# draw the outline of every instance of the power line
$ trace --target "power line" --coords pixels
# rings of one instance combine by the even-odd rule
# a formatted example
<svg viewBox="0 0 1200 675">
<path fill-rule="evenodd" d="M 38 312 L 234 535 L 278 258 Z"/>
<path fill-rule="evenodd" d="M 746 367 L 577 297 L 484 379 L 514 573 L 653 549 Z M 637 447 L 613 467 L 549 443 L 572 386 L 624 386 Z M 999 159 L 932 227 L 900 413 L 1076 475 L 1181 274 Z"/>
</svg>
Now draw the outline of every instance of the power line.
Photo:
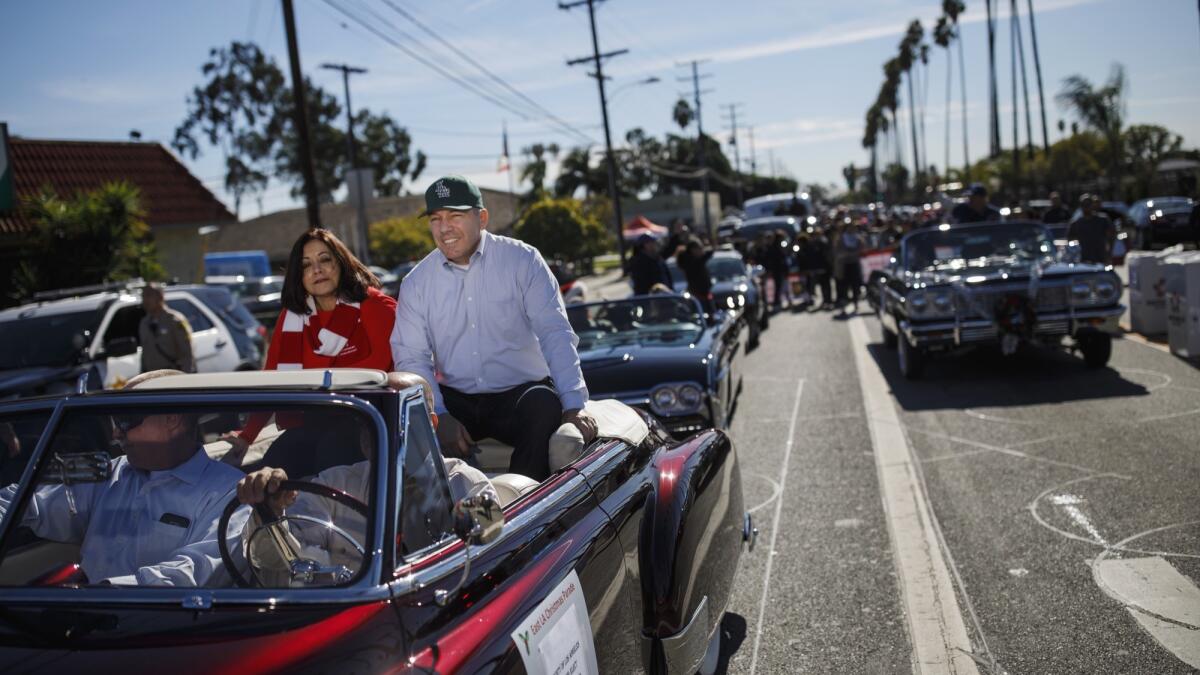
<svg viewBox="0 0 1200 675">
<path fill-rule="evenodd" d="M 383 0 L 383 3 L 408 20 L 460 58 L 475 67 L 489 79 L 498 84 L 543 114 L 546 118 L 575 133 L 578 137 L 588 139 L 587 135 L 559 117 L 477 61 L 458 46 L 453 45 L 431 28 L 407 11 L 390 0 Z"/>
<path fill-rule="evenodd" d="M 326 4 L 387 43 L 425 66 L 449 79 L 468 91 L 499 107 L 520 117 L 525 120 L 533 119 L 528 111 L 520 109 L 478 86 L 407 46 L 381 30 L 371 23 L 332 0 L 323 0 Z M 376 15 L 379 20 L 401 36 L 409 37 L 385 19 Z M 579 133 L 572 129 L 568 129 L 573 136 Z M 589 137 L 581 136 L 589 141 Z"/>
</svg>

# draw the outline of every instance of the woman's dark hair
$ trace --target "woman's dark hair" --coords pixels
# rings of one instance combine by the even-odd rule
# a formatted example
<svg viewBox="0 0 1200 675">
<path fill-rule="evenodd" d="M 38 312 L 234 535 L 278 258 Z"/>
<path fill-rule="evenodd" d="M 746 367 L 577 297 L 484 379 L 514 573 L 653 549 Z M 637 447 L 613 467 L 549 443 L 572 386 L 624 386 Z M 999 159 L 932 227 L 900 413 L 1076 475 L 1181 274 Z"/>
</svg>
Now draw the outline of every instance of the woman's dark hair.
<svg viewBox="0 0 1200 675">
<path fill-rule="evenodd" d="M 326 245 L 339 267 L 338 298 L 344 301 L 360 302 L 366 299 L 369 287 L 380 288 L 381 284 L 379 280 L 330 230 L 320 228 L 309 230 L 299 237 L 293 246 L 288 258 L 281 295 L 281 303 L 284 308 L 298 314 L 308 314 L 309 310 L 306 302 L 307 294 L 303 284 L 303 251 L 306 244 L 312 241 L 319 241 Z"/>
</svg>

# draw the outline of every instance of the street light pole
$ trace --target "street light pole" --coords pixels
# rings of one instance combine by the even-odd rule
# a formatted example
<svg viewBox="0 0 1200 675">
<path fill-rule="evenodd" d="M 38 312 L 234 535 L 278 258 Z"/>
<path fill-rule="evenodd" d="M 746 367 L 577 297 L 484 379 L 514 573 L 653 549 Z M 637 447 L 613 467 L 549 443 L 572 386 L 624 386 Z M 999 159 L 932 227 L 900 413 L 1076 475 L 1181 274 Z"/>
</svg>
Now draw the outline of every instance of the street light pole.
<svg viewBox="0 0 1200 675">
<path fill-rule="evenodd" d="M 358 67 L 354 67 L 344 64 L 333 64 L 327 63 L 320 66 L 324 69 L 341 71 L 343 77 L 345 101 L 346 101 L 348 166 L 350 170 L 347 174 L 347 189 L 352 174 L 358 197 L 356 206 L 357 216 L 356 230 L 359 243 L 358 257 L 366 264 L 370 265 L 369 237 L 366 208 L 366 195 L 356 156 L 356 144 L 354 133 L 353 111 L 350 97 L 349 80 L 350 74 L 365 74 L 368 70 Z"/>
<path fill-rule="evenodd" d="M 282 0 L 283 13 L 287 40 L 293 90 L 294 110 L 294 121 L 297 137 L 297 146 L 304 185 L 308 225 L 310 229 L 320 227 L 320 216 L 315 178 L 310 147 L 305 88 L 299 58 L 292 0 Z"/>
<path fill-rule="evenodd" d="M 624 269 L 626 249 L 623 234 L 623 217 L 617 178 L 617 169 L 612 145 L 605 87 L 605 78 L 602 68 L 602 59 L 627 53 L 628 49 L 623 49 L 601 54 L 599 50 L 595 18 L 595 0 L 580 0 L 570 3 L 559 2 L 558 7 L 563 10 L 586 4 L 588 10 L 593 49 L 593 56 L 567 61 L 568 65 L 575 65 L 592 61 L 595 68 L 593 75 L 597 79 L 605 137 L 609 187 L 613 202 L 618 251 L 622 272 Z"/>
</svg>

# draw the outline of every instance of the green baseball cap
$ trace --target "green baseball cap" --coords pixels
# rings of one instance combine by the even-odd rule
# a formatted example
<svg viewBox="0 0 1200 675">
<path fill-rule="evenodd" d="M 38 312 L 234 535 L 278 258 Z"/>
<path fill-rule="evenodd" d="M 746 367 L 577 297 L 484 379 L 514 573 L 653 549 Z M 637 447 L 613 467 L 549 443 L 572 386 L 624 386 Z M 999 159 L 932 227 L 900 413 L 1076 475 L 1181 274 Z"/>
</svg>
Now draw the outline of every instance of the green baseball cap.
<svg viewBox="0 0 1200 675">
<path fill-rule="evenodd" d="M 484 208 L 481 192 L 475 184 L 465 177 L 458 175 L 449 175 L 438 179 L 426 189 L 425 196 L 426 209 L 420 215 L 427 216 L 438 210 L 446 209 L 463 211 L 478 208 Z"/>
</svg>

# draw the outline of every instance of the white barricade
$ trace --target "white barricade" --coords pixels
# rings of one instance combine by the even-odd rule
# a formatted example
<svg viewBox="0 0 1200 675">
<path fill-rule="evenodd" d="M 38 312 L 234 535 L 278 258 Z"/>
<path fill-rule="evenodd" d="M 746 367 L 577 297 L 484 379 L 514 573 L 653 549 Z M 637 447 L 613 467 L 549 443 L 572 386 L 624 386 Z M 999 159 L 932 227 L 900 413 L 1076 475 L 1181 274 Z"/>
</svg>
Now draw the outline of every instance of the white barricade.
<svg viewBox="0 0 1200 675">
<path fill-rule="evenodd" d="M 1173 354 L 1190 359 L 1200 357 L 1200 252 L 1190 252 L 1170 256 L 1164 260 L 1163 266 L 1166 291 L 1166 304 L 1168 343 Z"/>
<path fill-rule="evenodd" d="M 1126 259 L 1129 281 L 1130 318 L 1132 331 L 1145 335 L 1158 335 L 1166 332 L 1165 283 L 1163 277 L 1162 258 L 1158 253 L 1143 251 L 1134 251 L 1129 253 Z"/>
</svg>

